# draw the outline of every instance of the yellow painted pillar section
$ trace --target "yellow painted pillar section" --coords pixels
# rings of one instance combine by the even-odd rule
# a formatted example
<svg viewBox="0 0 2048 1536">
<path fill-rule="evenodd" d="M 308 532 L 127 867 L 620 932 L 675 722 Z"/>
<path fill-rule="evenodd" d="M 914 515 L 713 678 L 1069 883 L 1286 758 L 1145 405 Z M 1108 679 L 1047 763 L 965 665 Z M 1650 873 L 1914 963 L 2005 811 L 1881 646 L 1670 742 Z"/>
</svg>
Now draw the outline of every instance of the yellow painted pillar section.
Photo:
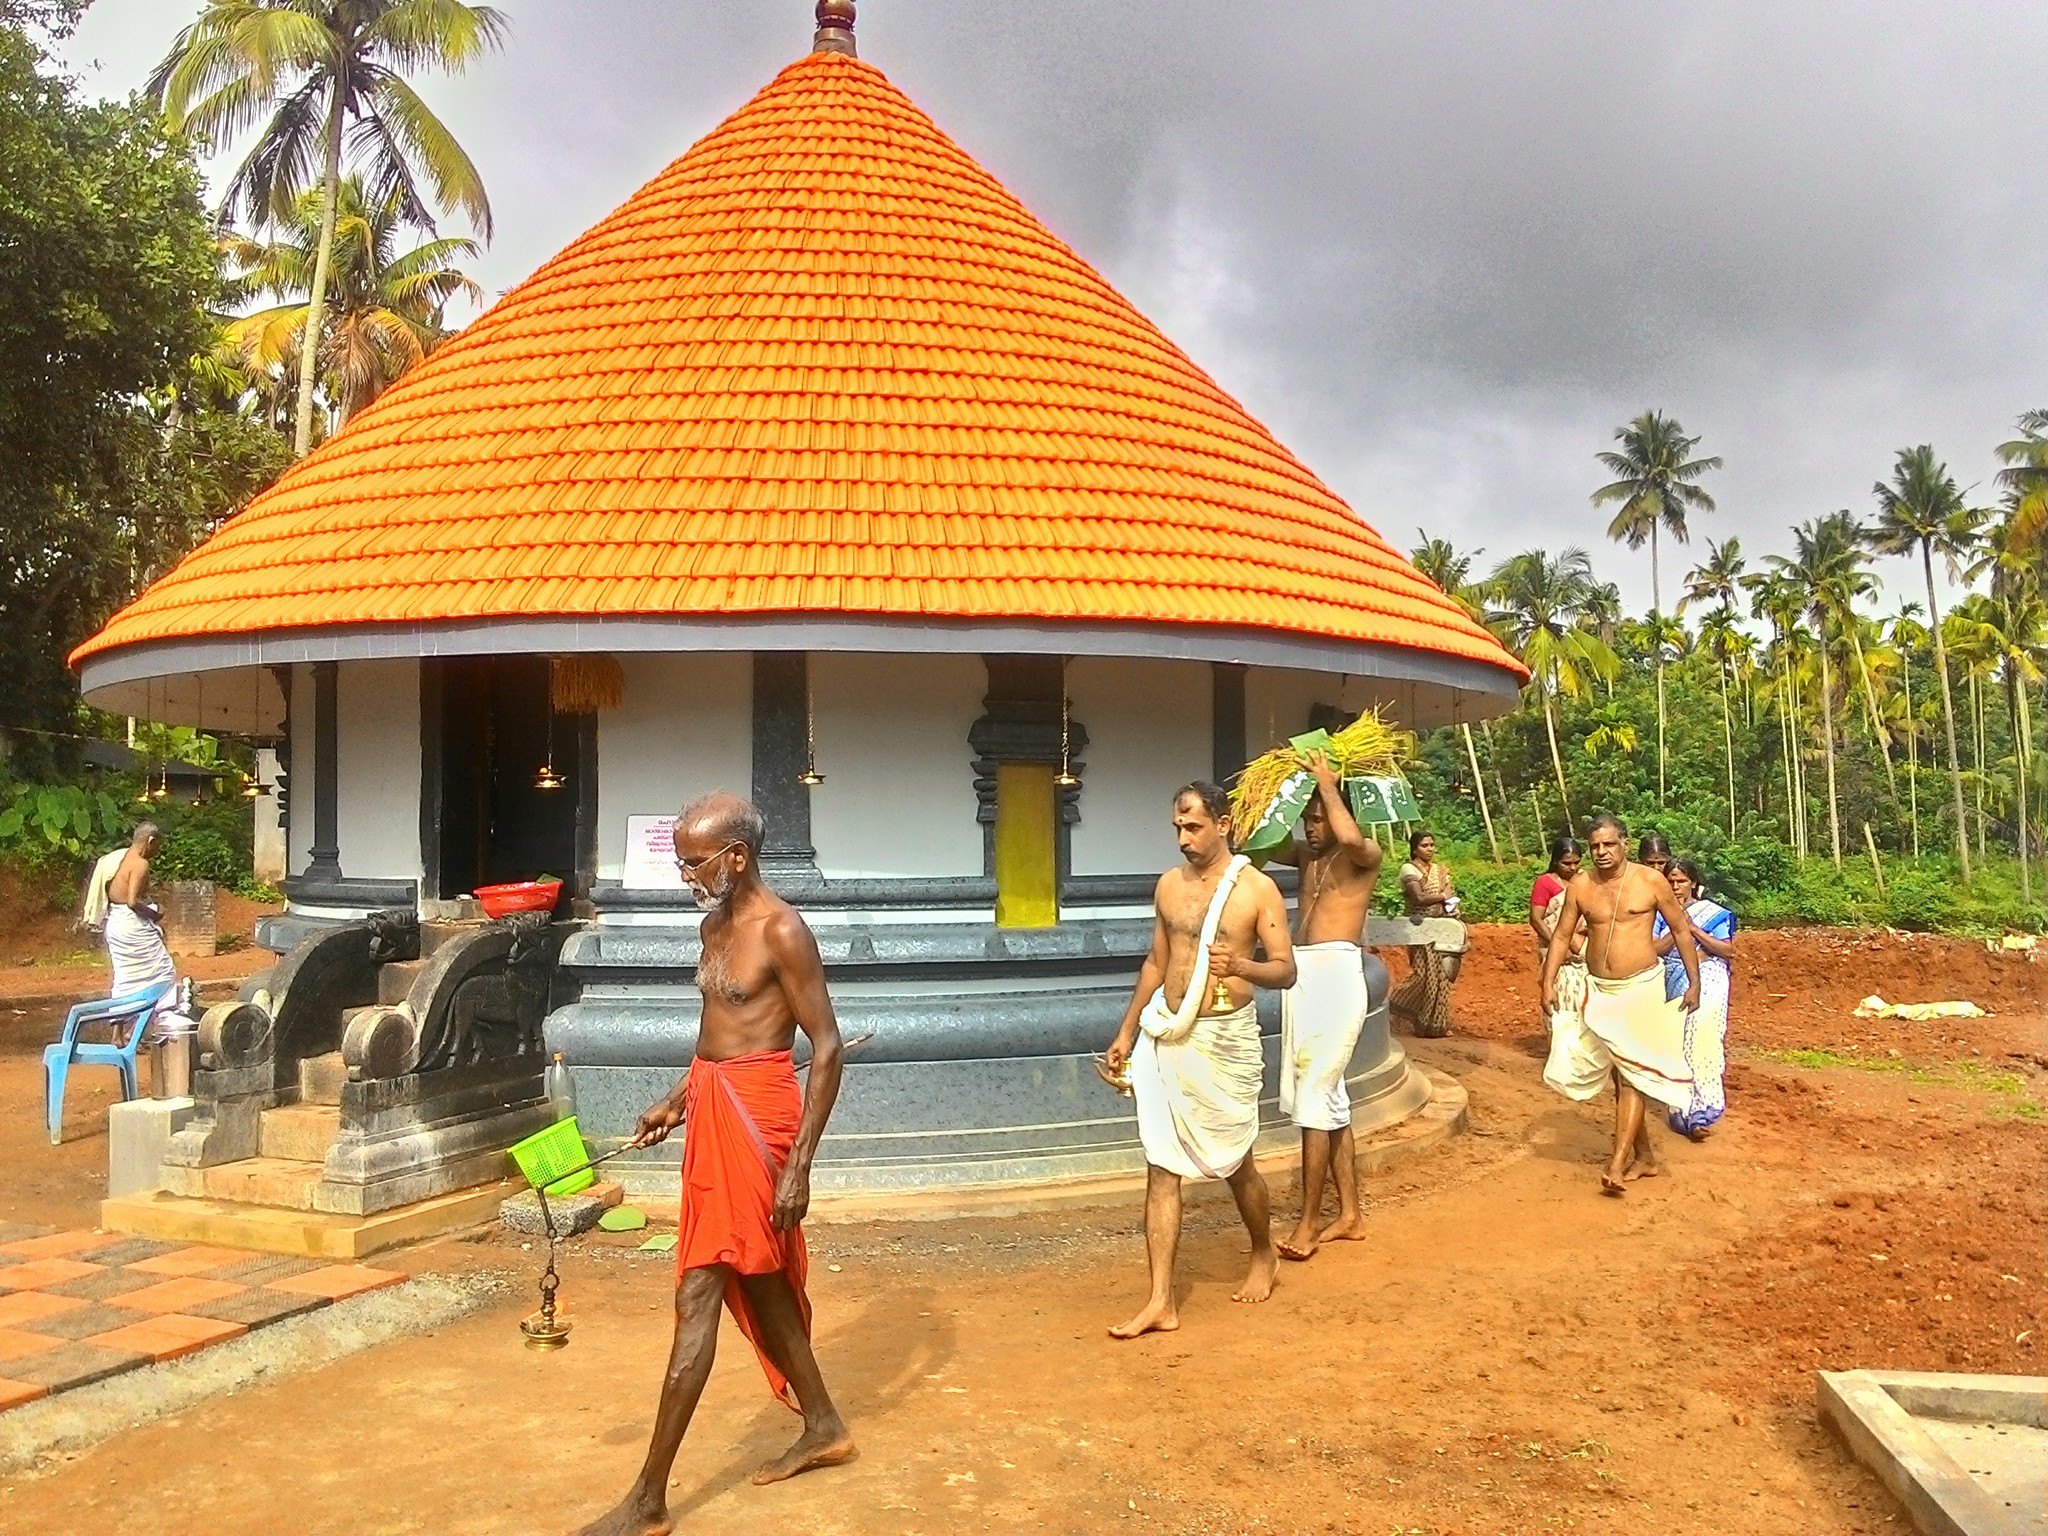
<svg viewBox="0 0 2048 1536">
<path fill-rule="evenodd" d="M 1014 764 L 997 766 L 994 868 L 997 891 L 995 914 L 998 927 L 1011 928 L 1049 927 L 1058 924 L 1056 807 L 1055 770 L 1051 765 Z"/>
</svg>

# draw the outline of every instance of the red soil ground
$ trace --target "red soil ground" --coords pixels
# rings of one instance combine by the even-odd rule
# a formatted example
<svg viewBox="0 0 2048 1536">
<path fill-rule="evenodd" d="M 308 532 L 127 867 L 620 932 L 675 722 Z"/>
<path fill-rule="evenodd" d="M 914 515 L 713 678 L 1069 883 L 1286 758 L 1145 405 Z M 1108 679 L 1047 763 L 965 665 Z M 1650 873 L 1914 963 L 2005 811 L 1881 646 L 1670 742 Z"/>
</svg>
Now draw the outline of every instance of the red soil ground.
<svg viewBox="0 0 2048 1536">
<path fill-rule="evenodd" d="M 1458 1076 L 1471 1094 L 1472 1135 L 1367 1182 L 1373 1237 L 1288 1268 L 1265 1307 L 1231 1305 L 1244 1242 L 1226 1207 L 1194 1206 L 1182 1252 L 1182 1331 L 1122 1346 L 1101 1332 L 1137 1304 L 1143 1261 L 1135 1207 L 1011 1219 L 812 1226 L 819 1355 L 863 1447 L 854 1465 L 759 1491 L 744 1476 L 794 1433 L 731 1329 L 670 1493 L 686 1531 L 1332 1533 L 1472 1536 L 1559 1531 L 1795 1536 L 1907 1530 L 1903 1514 L 1815 1423 L 1811 1372 L 1859 1365 L 2043 1373 L 2048 1079 L 2042 1000 L 2048 967 L 1951 941 L 1793 932 L 1744 935 L 1727 1120 L 1703 1146 L 1663 1137 L 1668 1173 L 1613 1201 L 1595 1193 L 1609 1107 L 1572 1105 L 1543 1089 L 1527 941 L 1506 929 L 1482 931 L 1457 993 L 1457 1034 L 1407 1044 L 1417 1059 Z M 397 1268 L 502 1272 L 507 1300 L 461 1324 L 212 1402 L 7 1483 L 0 1532 L 141 1528 L 256 1536 L 274 1532 L 558 1533 L 614 1499 L 640 1460 L 667 1338 L 669 1267 L 613 1238 L 582 1241 L 563 1266 L 576 1343 L 558 1357 L 522 1352 L 513 1324 L 532 1303 L 535 1255 L 492 1231 L 395 1255 Z M 62 1149 L 40 1144 L 30 1112 L 0 1122 L 0 1219 L 86 1221 L 105 1158 L 91 1087 L 75 1102 Z M 49 1009 L 0 1014 L 0 1091 L 27 1108 Z M 1899 1001 L 1970 997 L 1997 1016 L 1927 1025 L 1851 1020 L 1846 1008 L 1871 991 Z M 1292 1216 L 1291 1192 L 1276 1186 L 1276 1219 Z"/>
</svg>

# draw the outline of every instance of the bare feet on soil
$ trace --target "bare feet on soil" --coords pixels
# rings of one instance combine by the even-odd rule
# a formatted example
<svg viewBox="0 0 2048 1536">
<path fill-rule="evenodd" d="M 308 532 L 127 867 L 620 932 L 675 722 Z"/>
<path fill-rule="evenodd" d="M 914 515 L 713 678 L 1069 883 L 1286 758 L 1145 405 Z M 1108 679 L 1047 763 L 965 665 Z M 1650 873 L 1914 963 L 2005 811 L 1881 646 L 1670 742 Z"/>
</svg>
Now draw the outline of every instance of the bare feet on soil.
<svg viewBox="0 0 2048 1536">
<path fill-rule="evenodd" d="M 1304 1212 L 1298 1225 L 1289 1236 L 1279 1241 L 1276 1247 L 1281 1258 L 1296 1262 L 1304 1262 L 1313 1257 L 1317 1250 L 1319 1239 L 1314 1226 L 1313 1213 Z"/>
<path fill-rule="evenodd" d="M 1169 1332 L 1177 1330 L 1180 1325 L 1176 1309 L 1171 1302 L 1149 1304 L 1131 1319 L 1123 1324 L 1111 1326 L 1108 1330 L 1111 1337 L 1128 1340 L 1136 1338 L 1150 1332 Z"/>
<path fill-rule="evenodd" d="M 1348 1217 L 1340 1217 L 1321 1230 L 1318 1241 L 1323 1242 L 1364 1240 L 1369 1234 L 1362 1213 Z"/>
<path fill-rule="evenodd" d="M 1270 1247 L 1261 1252 L 1254 1251 L 1250 1269 L 1244 1282 L 1232 1295 L 1232 1301 L 1250 1303 L 1263 1302 L 1269 1298 L 1274 1288 L 1278 1261 L 1276 1251 Z"/>
<path fill-rule="evenodd" d="M 751 1479 L 757 1487 L 784 1481 L 810 1470 L 845 1463 L 856 1455 L 855 1443 L 844 1425 L 837 1423 L 806 1431 L 786 1454 L 759 1469 Z"/>
<path fill-rule="evenodd" d="M 621 1505 L 607 1515 L 578 1529 L 574 1536 L 669 1536 L 675 1526 L 663 1503 L 650 1506 L 635 1496 L 630 1495 Z"/>
</svg>

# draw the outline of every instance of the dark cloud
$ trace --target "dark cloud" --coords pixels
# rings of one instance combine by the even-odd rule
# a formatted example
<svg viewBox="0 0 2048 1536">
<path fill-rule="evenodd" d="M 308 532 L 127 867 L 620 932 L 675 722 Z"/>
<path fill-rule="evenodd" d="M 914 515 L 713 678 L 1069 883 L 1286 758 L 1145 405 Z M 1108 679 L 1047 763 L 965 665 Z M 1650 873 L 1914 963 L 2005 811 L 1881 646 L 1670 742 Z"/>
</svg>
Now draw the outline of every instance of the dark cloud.
<svg viewBox="0 0 2048 1536">
<path fill-rule="evenodd" d="M 1898 445 L 1933 440 L 1966 481 L 1989 481 L 1992 448 L 2021 409 L 2048 403 L 2037 341 L 2048 315 L 2048 186 L 2039 178 L 2033 62 L 2048 44 L 2048 12 L 2018 6 L 1731 2 L 1709 7 L 1199 0 L 867 0 L 860 19 L 861 49 L 1388 535 L 1405 544 L 1418 524 L 1499 554 L 1534 543 L 1586 542 L 1638 602 L 1648 597 L 1644 559 L 1601 550 L 1603 521 L 1585 505 L 1611 428 L 1641 408 L 1670 409 L 1728 461 L 1700 535 L 1739 533 L 1752 551 L 1786 547 L 1786 524 L 1845 505 L 1862 511 Z M 501 233 L 483 268 L 489 286 L 507 287 L 628 194 L 808 46 L 804 0 L 500 0 L 516 22 L 512 50 L 465 79 L 428 88 L 485 168 Z M 73 55 L 106 59 L 105 88 L 137 81 L 191 7 L 164 0 L 103 0 Z"/>
</svg>

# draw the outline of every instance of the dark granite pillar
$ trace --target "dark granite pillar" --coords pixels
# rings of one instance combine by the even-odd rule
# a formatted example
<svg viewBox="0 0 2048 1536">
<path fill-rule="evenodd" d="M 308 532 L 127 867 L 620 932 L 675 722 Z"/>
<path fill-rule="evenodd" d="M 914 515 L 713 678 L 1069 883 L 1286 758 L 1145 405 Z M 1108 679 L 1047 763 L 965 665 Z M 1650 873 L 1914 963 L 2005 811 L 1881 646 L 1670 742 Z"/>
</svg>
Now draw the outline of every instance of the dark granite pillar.
<svg viewBox="0 0 2048 1536">
<path fill-rule="evenodd" d="M 1216 662 L 1212 665 L 1212 736 L 1213 780 L 1219 784 L 1226 784 L 1245 767 L 1247 759 L 1246 732 L 1246 668 L 1243 664 Z"/>
<path fill-rule="evenodd" d="M 752 800 L 767 821 L 767 834 L 760 862 L 767 876 L 818 878 L 815 849 L 812 843 L 809 788 L 798 781 L 807 764 L 808 657 L 802 652 L 756 652 L 753 656 L 752 715 Z"/>
<path fill-rule="evenodd" d="M 309 882 L 338 882 L 343 878 L 338 842 L 338 662 L 313 663 L 314 703 L 312 727 L 313 743 L 313 824 L 309 866 L 303 878 Z"/>
</svg>

